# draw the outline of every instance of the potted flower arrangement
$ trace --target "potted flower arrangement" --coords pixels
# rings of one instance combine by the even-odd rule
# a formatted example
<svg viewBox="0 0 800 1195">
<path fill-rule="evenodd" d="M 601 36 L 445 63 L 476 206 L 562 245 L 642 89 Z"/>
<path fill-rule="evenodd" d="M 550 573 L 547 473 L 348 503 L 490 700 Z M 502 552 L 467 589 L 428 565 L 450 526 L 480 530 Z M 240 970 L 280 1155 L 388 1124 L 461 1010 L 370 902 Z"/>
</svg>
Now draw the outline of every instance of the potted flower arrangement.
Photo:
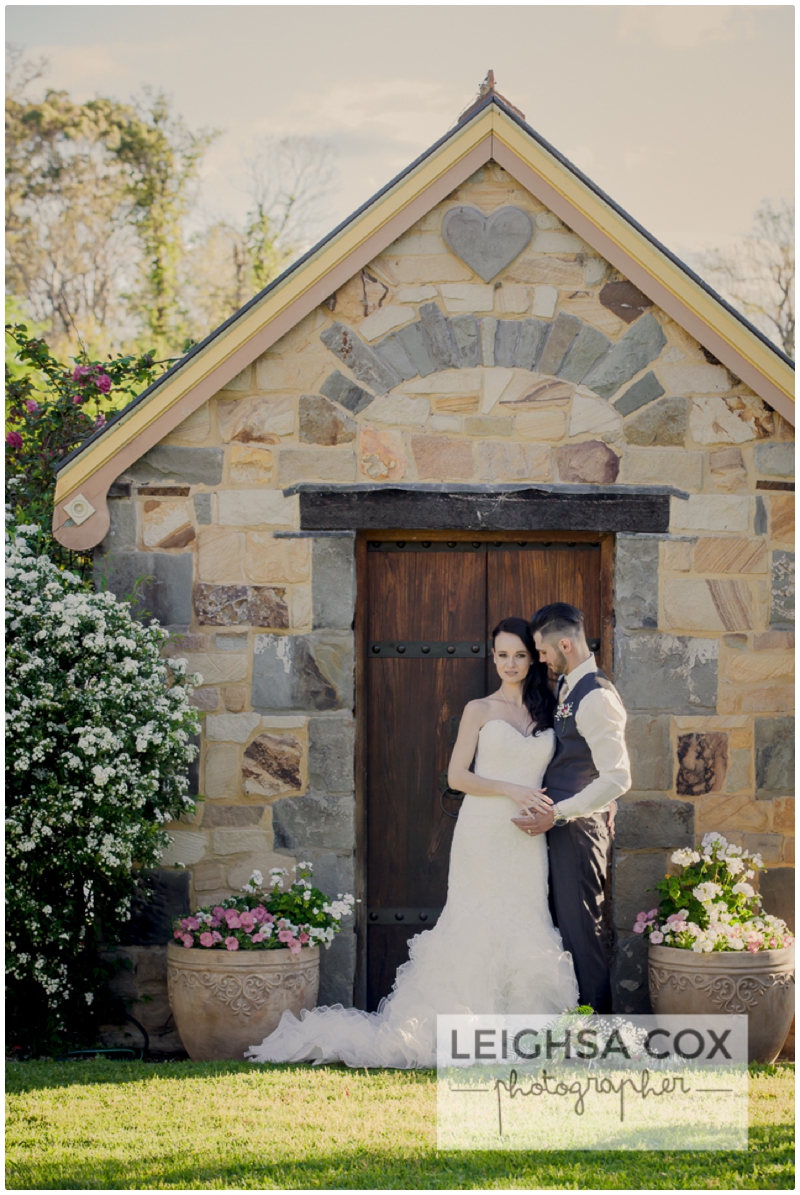
<svg viewBox="0 0 800 1195">
<path fill-rule="evenodd" d="M 328 947 L 355 903 L 351 894 L 339 894 L 337 900 L 331 900 L 311 883 L 312 865 L 303 861 L 296 865 L 294 882 L 287 885 L 288 869 L 271 868 L 268 889 L 263 886 L 263 875 L 256 870 L 240 893 L 173 922 L 173 940 L 168 947 L 168 986 L 170 1003 L 183 1044 L 192 1060 L 242 1059 L 245 1051 L 272 1032 L 287 1008 L 297 1015 L 316 1004 L 319 981 L 320 945 Z"/>
<path fill-rule="evenodd" d="M 638 914 L 632 930 L 647 937 L 649 944 L 649 988 L 654 1012 L 665 1014 L 749 1014 L 749 1060 L 771 1063 L 777 1057 L 792 1021 L 794 989 L 794 939 L 785 922 L 762 911 L 761 899 L 750 882 L 763 866 L 760 856 L 728 842 L 720 833 L 705 834 L 700 850 L 682 849 L 674 852 L 670 860 L 680 868 L 677 874 L 667 876 L 655 886 L 661 898 L 658 908 Z"/>
</svg>

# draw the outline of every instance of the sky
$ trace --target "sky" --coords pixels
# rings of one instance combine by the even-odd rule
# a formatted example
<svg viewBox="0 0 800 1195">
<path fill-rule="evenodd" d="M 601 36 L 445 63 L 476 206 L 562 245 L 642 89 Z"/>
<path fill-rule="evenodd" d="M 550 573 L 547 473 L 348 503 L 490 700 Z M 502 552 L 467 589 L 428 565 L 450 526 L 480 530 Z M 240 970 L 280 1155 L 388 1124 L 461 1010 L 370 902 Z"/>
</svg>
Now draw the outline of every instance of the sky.
<svg viewBox="0 0 800 1195">
<path fill-rule="evenodd" d="M 378 5 L 339 6 L 271 5 L 28 5 L 6 7 L 6 42 L 50 63 L 44 82 L 81 100 L 104 94 L 125 101 L 145 85 L 166 89 L 191 128 L 212 127 L 223 130 L 204 161 L 202 207 L 214 215 L 242 217 L 247 207 L 245 162 L 264 137 L 300 134 L 322 138 L 335 149 L 339 178 L 316 233 L 322 236 L 447 131 L 474 96 L 488 69 L 494 69 L 498 90 L 525 113 L 527 121 L 673 251 L 684 254 L 727 243 L 746 231 L 762 199 L 793 199 L 793 10 L 792 6 Z"/>
</svg>

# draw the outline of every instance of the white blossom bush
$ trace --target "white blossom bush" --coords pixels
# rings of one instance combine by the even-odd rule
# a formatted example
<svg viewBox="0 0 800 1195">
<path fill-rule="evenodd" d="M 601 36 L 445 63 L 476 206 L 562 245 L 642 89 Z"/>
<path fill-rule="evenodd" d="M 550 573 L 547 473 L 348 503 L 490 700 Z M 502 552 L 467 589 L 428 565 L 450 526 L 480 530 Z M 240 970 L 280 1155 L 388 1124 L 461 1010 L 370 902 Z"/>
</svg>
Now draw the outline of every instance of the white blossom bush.
<svg viewBox="0 0 800 1195">
<path fill-rule="evenodd" d="M 130 605 L 108 592 L 92 593 L 77 577 L 36 552 L 37 527 L 21 526 L 6 531 L 7 737 L 7 968 L 12 1036 L 42 1043 L 84 1036 L 98 1008 L 108 972 L 97 952 L 118 940 L 136 888 L 136 869 L 156 865 L 169 841 L 164 825 L 195 808 L 188 791 L 187 767 L 198 750 L 191 738 L 199 732 L 199 716 L 189 699 L 199 678 L 186 676 L 186 660 L 163 661 L 159 652 L 168 633 L 156 624 L 145 626 L 133 619 Z"/>
</svg>

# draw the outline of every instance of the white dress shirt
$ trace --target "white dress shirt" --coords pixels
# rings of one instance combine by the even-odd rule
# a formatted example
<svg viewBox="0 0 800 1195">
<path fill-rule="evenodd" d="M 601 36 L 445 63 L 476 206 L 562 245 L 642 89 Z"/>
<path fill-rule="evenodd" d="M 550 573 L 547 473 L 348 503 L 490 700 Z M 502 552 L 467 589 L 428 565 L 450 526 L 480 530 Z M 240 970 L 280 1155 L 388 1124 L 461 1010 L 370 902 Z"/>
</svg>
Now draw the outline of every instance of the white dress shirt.
<svg viewBox="0 0 800 1195">
<path fill-rule="evenodd" d="M 577 729 L 587 742 L 598 777 L 572 797 L 557 803 L 556 810 L 568 818 L 586 816 L 603 808 L 630 789 L 631 785 L 630 763 L 625 740 L 626 712 L 617 694 L 602 687 L 585 694 L 578 707 L 575 717 Z M 559 679 L 559 703 L 565 701 L 576 684 L 587 674 L 599 671 L 593 654 L 586 661 Z"/>
</svg>

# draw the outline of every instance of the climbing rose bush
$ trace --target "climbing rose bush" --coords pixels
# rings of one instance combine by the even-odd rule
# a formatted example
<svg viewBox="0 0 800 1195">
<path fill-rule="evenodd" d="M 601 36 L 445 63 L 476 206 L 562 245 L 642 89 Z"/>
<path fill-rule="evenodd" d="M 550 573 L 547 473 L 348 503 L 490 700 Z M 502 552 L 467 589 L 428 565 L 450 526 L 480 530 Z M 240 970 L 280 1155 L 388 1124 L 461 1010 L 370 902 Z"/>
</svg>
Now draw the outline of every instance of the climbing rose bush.
<svg viewBox="0 0 800 1195">
<path fill-rule="evenodd" d="M 687 848 L 674 851 L 670 860 L 680 868 L 679 874 L 667 876 L 655 886 L 661 897 L 659 908 L 637 914 L 633 932 L 646 935 L 650 943 L 691 950 L 697 953 L 720 951 L 746 951 L 752 953 L 792 946 L 794 939 L 785 922 L 762 911 L 762 901 L 750 881 L 763 866 L 762 858 L 728 842 L 720 833 L 712 832 L 704 835 L 700 851 Z"/>
<path fill-rule="evenodd" d="M 132 618 L 130 606 L 107 592 L 93 593 L 78 578 L 37 553 L 37 527 L 20 525 L 6 534 L 7 730 L 7 966 L 12 1034 L 52 1043 L 85 1032 L 108 973 L 97 952 L 117 942 L 136 888 L 135 867 L 156 866 L 169 840 L 164 824 L 191 812 L 195 805 L 188 793 L 187 766 L 198 750 L 190 738 L 199 732 L 199 718 L 189 699 L 199 678 L 186 676 L 186 660 L 163 661 L 159 652 L 168 633 L 158 625 L 143 626 Z"/>
</svg>

